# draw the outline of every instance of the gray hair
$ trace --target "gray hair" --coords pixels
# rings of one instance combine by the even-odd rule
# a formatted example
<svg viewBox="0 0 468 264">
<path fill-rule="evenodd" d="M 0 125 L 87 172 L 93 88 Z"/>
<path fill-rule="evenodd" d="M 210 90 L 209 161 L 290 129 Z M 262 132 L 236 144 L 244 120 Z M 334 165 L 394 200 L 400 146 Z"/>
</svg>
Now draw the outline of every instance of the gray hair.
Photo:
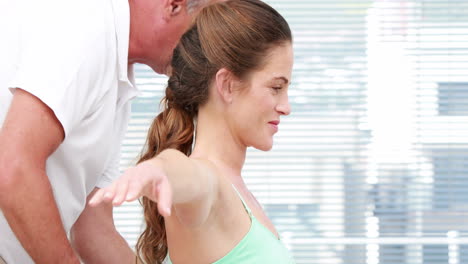
<svg viewBox="0 0 468 264">
<path fill-rule="evenodd" d="M 208 0 L 187 0 L 187 7 L 188 13 L 191 13 L 198 10 L 199 9 L 203 7 L 211 1 Z"/>
</svg>

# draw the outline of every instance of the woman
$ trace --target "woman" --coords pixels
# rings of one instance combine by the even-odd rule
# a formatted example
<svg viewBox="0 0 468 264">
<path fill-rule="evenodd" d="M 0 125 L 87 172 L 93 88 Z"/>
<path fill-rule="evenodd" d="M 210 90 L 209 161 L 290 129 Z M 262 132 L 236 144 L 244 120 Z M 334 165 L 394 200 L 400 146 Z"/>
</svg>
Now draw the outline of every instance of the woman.
<svg viewBox="0 0 468 264">
<path fill-rule="evenodd" d="M 142 197 L 146 227 L 137 244 L 137 252 L 146 263 L 161 263 L 167 254 L 173 263 L 269 263 L 295 263 L 279 239 L 277 231 L 243 181 L 241 174 L 247 147 L 251 146 L 264 151 L 270 150 L 282 115 L 288 115 L 290 111 L 287 92 L 291 77 L 293 58 L 291 33 L 287 22 L 273 9 L 263 2 L 254 0 L 233 0 L 211 5 L 201 11 L 191 29 L 184 34 L 174 53 L 172 64 L 172 75 L 169 80 L 164 101 L 165 109 L 155 119 L 148 134 L 146 151 L 136 167 L 129 169 L 112 186 L 100 190 L 89 203 L 93 204 L 110 200 L 116 205 Z M 195 133 L 195 143 L 192 150 Z"/>
</svg>

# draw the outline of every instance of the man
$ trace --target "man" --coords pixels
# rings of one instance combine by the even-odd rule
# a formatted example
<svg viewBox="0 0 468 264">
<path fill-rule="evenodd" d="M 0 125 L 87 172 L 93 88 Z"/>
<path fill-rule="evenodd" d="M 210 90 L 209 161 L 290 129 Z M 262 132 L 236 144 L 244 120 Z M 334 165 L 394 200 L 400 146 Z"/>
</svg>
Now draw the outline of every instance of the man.
<svg viewBox="0 0 468 264">
<path fill-rule="evenodd" d="M 159 73 L 167 73 L 172 52 L 180 37 L 190 24 L 191 18 L 208 0 L 52 0 L 36 1 L 32 0 L 10 1 L 0 0 L 0 109 L 0 251 L 0 262 L 24 264 L 33 263 L 78 263 L 82 261 L 88 263 L 135 263 L 135 255 L 114 227 L 111 204 L 93 208 L 87 206 L 87 199 L 99 188 L 105 187 L 117 177 L 120 148 L 130 114 L 130 100 L 138 94 L 133 81 L 132 63 L 144 63 Z"/>
</svg>

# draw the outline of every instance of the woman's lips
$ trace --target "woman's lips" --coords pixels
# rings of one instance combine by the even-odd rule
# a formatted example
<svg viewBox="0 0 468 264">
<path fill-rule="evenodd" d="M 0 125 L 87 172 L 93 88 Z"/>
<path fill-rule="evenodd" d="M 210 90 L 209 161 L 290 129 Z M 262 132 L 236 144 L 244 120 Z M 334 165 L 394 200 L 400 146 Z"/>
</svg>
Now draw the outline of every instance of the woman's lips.
<svg viewBox="0 0 468 264">
<path fill-rule="evenodd" d="M 278 130 L 278 126 L 280 122 L 278 121 L 271 121 L 268 123 L 272 126 L 270 127 L 273 127 L 275 134 Z"/>
</svg>

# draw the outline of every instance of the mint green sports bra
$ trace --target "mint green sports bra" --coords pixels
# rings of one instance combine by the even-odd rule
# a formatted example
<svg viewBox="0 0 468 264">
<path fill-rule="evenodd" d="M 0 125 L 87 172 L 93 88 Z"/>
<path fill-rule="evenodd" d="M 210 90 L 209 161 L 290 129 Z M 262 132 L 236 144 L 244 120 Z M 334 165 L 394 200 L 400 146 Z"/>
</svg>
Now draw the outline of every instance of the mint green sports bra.
<svg viewBox="0 0 468 264">
<path fill-rule="evenodd" d="M 238 191 L 234 188 L 241 200 L 251 220 L 251 226 L 248 232 L 240 242 L 227 254 L 212 264 L 269 264 L 273 263 L 278 264 L 296 264 L 289 252 L 279 239 L 268 229 L 264 226 L 256 219 Z M 172 263 L 168 255 L 168 264 L 172 264 Z"/>
</svg>

